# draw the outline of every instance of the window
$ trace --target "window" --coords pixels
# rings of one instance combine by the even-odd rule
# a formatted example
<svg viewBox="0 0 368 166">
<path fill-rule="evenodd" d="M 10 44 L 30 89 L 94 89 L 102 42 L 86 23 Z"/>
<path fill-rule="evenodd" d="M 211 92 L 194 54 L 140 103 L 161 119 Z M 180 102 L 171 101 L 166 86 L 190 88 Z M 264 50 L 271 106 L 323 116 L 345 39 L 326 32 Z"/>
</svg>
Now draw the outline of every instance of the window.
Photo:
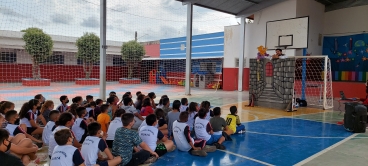
<svg viewBox="0 0 368 166">
<path fill-rule="evenodd" d="M 125 63 L 121 57 L 113 57 L 113 66 L 125 66 Z"/>
<path fill-rule="evenodd" d="M 42 62 L 39 63 L 52 64 L 64 64 L 64 56 L 62 55 L 52 55 L 50 56 Z"/>
<path fill-rule="evenodd" d="M 0 58 L 0 62 L 9 63 L 14 63 L 18 60 L 17 59 L 16 53 L 12 52 L 1 52 Z"/>
<path fill-rule="evenodd" d="M 266 69 L 266 77 L 272 77 L 273 75 L 273 66 L 271 62 L 266 63 L 266 67 L 265 65 Z"/>
</svg>

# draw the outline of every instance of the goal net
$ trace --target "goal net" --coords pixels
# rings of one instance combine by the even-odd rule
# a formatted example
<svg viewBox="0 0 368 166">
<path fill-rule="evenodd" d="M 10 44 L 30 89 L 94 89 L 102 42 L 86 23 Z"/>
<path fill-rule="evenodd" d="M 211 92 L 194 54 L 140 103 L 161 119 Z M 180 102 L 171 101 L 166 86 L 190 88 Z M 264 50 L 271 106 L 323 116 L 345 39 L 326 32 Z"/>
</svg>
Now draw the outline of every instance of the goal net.
<svg viewBox="0 0 368 166">
<path fill-rule="evenodd" d="M 333 98 L 332 83 L 331 66 L 330 59 L 326 56 L 295 56 L 295 66 L 294 89 L 294 99 L 305 100 L 308 106 L 316 107 L 326 109 L 333 109 Z"/>
</svg>

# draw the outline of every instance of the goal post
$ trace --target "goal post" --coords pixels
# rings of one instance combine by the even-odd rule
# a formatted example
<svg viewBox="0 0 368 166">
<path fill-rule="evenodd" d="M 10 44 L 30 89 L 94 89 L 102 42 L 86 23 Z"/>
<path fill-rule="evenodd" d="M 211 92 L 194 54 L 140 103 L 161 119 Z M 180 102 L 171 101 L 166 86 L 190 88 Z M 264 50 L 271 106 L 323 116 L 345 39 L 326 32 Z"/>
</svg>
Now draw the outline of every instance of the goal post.
<svg viewBox="0 0 368 166">
<path fill-rule="evenodd" d="M 295 56 L 295 62 L 294 85 L 294 99 L 306 100 L 308 106 L 326 109 L 333 109 L 333 98 L 332 83 L 331 66 L 330 59 L 326 56 Z"/>
</svg>

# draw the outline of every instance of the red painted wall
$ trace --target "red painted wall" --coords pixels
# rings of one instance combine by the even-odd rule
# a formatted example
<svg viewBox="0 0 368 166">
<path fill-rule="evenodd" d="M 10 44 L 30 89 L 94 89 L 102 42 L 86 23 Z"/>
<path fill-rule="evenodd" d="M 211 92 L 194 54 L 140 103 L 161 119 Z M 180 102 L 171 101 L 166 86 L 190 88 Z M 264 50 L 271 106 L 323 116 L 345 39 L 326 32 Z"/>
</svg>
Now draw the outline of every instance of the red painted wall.
<svg viewBox="0 0 368 166">
<path fill-rule="evenodd" d="M 50 79 L 54 82 L 55 81 L 73 81 L 77 78 L 84 78 L 85 76 L 82 65 L 40 65 L 41 73 L 41 77 Z M 20 82 L 22 78 L 32 78 L 32 64 L 8 64 L 0 63 L 0 82 Z M 128 72 L 127 67 L 115 66 L 107 66 L 106 71 L 106 81 L 118 81 L 119 78 L 126 77 Z M 99 66 L 94 66 L 92 71 L 91 78 L 99 78 Z M 141 76 L 140 74 L 141 72 L 139 67 L 134 68 L 134 77 L 140 78 Z"/>
<path fill-rule="evenodd" d="M 160 44 L 152 44 L 148 45 L 144 45 L 144 47 L 146 51 L 146 55 L 148 55 L 152 58 L 159 58 L 160 56 Z"/>
<path fill-rule="evenodd" d="M 238 90 L 238 68 L 223 68 L 223 90 L 226 91 L 231 91 Z M 249 68 L 244 68 L 243 73 L 243 90 L 249 90 Z"/>
<path fill-rule="evenodd" d="M 365 98 L 366 96 L 366 88 L 364 83 L 358 82 L 333 82 L 332 86 L 333 90 L 333 96 L 336 98 L 340 98 L 340 91 L 344 91 L 345 96 L 348 98 L 355 98 L 353 97 L 360 98 Z"/>
</svg>

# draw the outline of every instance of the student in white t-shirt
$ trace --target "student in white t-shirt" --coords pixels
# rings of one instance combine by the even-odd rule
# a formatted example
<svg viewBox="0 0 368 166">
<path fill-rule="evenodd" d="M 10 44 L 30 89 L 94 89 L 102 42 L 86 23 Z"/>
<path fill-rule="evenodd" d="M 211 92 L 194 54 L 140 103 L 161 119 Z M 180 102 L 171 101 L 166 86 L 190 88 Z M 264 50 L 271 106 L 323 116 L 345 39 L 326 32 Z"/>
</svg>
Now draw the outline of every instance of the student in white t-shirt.
<svg viewBox="0 0 368 166">
<path fill-rule="evenodd" d="M 173 122 L 173 134 L 177 148 L 181 151 L 189 152 L 190 154 L 198 156 L 207 156 L 207 152 L 212 152 L 216 151 L 216 147 L 212 146 L 206 146 L 206 140 L 200 139 L 198 139 L 194 140 L 190 135 L 191 132 L 190 127 L 186 122 L 188 121 L 189 113 L 185 111 L 180 113 L 179 120 Z"/>
<path fill-rule="evenodd" d="M 101 125 L 97 122 L 93 122 L 88 125 L 88 129 L 89 137 L 88 135 L 82 145 L 81 151 L 82 155 L 85 160 L 85 162 L 86 166 L 95 166 L 96 163 L 100 166 L 114 166 L 120 164 L 121 160 L 121 156 L 114 157 L 108 147 L 105 141 L 106 137 L 106 134 L 104 135 L 101 129 Z M 102 159 L 98 157 L 100 152 L 104 152 L 106 154 L 107 158 Z M 95 162 L 98 160 L 99 158 L 99 162 Z"/>
<path fill-rule="evenodd" d="M 49 144 L 49 139 L 52 132 L 55 125 L 55 121 L 59 118 L 60 112 L 58 110 L 54 110 L 50 112 L 49 115 L 50 120 L 49 121 L 44 128 L 42 135 L 42 139 L 45 145 L 48 146 Z"/>
<path fill-rule="evenodd" d="M 139 133 L 140 138 L 149 146 L 151 150 L 156 152 L 159 156 L 162 156 L 168 152 L 175 150 L 175 146 L 173 142 L 163 135 L 161 131 L 156 127 L 157 123 L 157 118 L 155 114 L 151 114 L 146 117 L 146 121 L 147 125 L 140 128 Z M 162 141 L 162 143 L 157 143 L 157 141 Z"/>
<path fill-rule="evenodd" d="M 187 110 L 188 106 L 188 99 L 186 98 L 182 98 L 181 101 L 180 112 L 183 112 Z"/>
<path fill-rule="evenodd" d="M 62 95 L 60 98 L 60 100 L 61 104 L 55 109 L 57 110 L 61 113 L 66 112 L 68 108 L 67 102 L 68 104 L 69 102 L 69 100 L 67 96 L 66 95 Z"/>
<path fill-rule="evenodd" d="M 74 122 L 73 116 L 72 114 L 68 112 L 63 112 L 65 113 L 60 114 L 58 121 L 56 123 L 57 126 L 51 134 L 49 139 L 49 143 L 48 154 L 50 158 L 52 154 L 54 150 L 54 149 L 57 145 L 57 143 L 55 139 L 54 134 L 58 131 L 64 129 L 69 129 L 73 126 Z M 72 130 L 71 133 L 73 137 L 74 141 L 73 142 L 73 146 L 80 149 L 81 145 L 78 141 L 74 139 L 75 137 L 75 136 Z"/>
<path fill-rule="evenodd" d="M 78 116 L 75 121 L 73 127 L 72 125 L 72 130 L 74 133 L 76 137 L 76 139 L 79 143 L 83 143 L 83 142 L 87 135 L 87 121 L 83 118 L 86 114 L 86 108 L 84 107 L 79 107 L 76 109 L 76 113 Z"/>
<path fill-rule="evenodd" d="M 107 135 L 106 142 L 109 148 L 112 148 L 113 140 L 114 142 L 115 133 L 117 129 L 123 127 L 122 120 L 121 122 L 121 117 L 125 112 L 125 110 L 123 109 L 118 109 L 115 113 L 115 114 L 112 121 L 110 123 L 109 127 L 107 131 Z"/>
<path fill-rule="evenodd" d="M 73 134 L 72 134 L 70 129 L 61 129 L 54 133 L 54 137 L 57 144 L 57 145 L 53 150 L 52 155 L 50 161 L 50 165 L 53 166 L 74 166 L 72 165 L 81 166 L 85 166 L 83 157 L 78 149 L 72 145 L 74 140 Z"/>
<path fill-rule="evenodd" d="M 207 113 L 205 108 L 201 108 L 198 112 L 198 116 L 195 120 L 194 126 L 195 130 L 195 133 L 197 138 L 206 140 L 206 144 L 208 145 L 212 145 L 216 146 L 217 149 L 220 149 L 223 150 L 227 148 L 223 145 L 221 144 L 225 141 L 225 137 L 224 137 L 221 135 L 215 135 L 214 136 L 212 127 L 209 121 L 207 120 L 206 119 L 206 115 Z"/>
<path fill-rule="evenodd" d="M 133 100 L 131 98 L 127 97 L 123 99 L 123 104 L 120 108 L 124 109 L 126 113 L 130 113 L 134 114 L 135 118 L 134 116 L 135 123 L 133 127 L 131 128 L 134 129 L 138 129 L 144 119 L 139 113 L 135 107 L 133 105 Z"/>
</svg>

